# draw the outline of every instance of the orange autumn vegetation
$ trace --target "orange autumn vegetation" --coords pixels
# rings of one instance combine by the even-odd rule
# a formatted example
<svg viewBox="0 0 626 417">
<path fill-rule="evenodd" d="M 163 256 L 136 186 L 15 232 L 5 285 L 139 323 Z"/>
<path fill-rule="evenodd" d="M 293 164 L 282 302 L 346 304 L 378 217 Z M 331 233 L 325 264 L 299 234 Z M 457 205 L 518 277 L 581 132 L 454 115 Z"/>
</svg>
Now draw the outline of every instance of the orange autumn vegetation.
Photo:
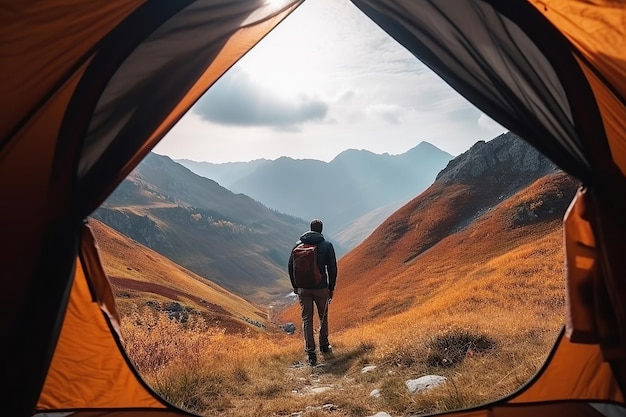
<svg viewBox="0 0 626 417">
<path fill-rule="evenodd" d="M 396 212 L 363 243 L 341 259 L 339 266 L 339 276 L 332 307 L 332 326 L 336 329 L 350 328 L 366 322 L 416 308 L 420 311 L 433 303 L 433 309 L 450 310 L 450 292 L 456 291 L 468 297 L 482 300 L 479 304 L 486 306 L 491 302 L 509 308 L 524 307 L 526 297 L 549 293 L 555 308 L 562 306 L 564 287 L 562 241 L 562 213 L 549 221 L 517 226 L 512 222 L 519 208 L 539 205 L 547 196 L 563 194 L 562 189 L 568 186 L 573 190 L 570 179 L 562 173 L 541 179 L 523 192 L 517 194 L 483 215 L 466 228 L 455 233 L 447 233 L 445 225 L 458 213 L 459 207 L 467 207 L 462 198 L 470 193 L 459 185 L 445 187 L 445 198 L 441 197 L 444 189 L 438 183 Z M 298 319 L 299 309 L 295 306 L 283 313 L 283 321 L 294 321 Z M 545 240 L 545 250 L 537 244 L 539 240 Z M 487 276 L 500 285 L 488 284 Z M 572 194 L 561 197 L 569 202 Z M 458 305 L 461 300 L 455 299 L 452 305 Z"/>
</svg>

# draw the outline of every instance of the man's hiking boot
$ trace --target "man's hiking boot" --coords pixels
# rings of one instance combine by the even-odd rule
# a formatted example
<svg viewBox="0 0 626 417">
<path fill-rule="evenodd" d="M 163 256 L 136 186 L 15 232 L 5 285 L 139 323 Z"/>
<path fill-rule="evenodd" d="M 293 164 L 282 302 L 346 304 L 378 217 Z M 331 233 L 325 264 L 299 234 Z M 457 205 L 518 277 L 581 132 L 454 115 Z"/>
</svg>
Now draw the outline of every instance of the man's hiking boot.
<svg viewBox="0 0 626 417">
<path fill-rule="evenodd" d="M 317 363 L 317 359 L 315 354 L 308 354 L 307 357 L 307 364 L 310 366 L 315 366 Z"/>
<path fill-rule="evenodd" d="M 322 346 L 320 347 L 320 351 L 324 354 L 331 354 L 332 352 L 332 346 L 330 345 L 325 345 L 327 346 Z"/>
</svg>

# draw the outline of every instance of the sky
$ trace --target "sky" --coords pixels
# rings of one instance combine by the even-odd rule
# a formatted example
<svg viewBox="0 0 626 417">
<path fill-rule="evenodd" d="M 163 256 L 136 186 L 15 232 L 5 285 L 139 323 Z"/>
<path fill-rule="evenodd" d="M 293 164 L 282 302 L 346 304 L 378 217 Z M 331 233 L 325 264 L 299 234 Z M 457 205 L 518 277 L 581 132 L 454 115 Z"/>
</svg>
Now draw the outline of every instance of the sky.
<svg viewBox="0 0 626 417">
<path fill-rule="evenodd" d="M 333 0 L 307 0 L 226 73 L 190 110 L 156 147 L 153 152 L 173 158 L 218 163 L 278 158 L 284 156 L 300 159 L 308 158 L 329 161 L 346 149 L 365 149 L 375 153 L 401 154 L 425 141 L 455 156 L 464 152 L 479 140 L 489 141 L 506 130 L 472 105 L 350 3 Z"/>
</svg>

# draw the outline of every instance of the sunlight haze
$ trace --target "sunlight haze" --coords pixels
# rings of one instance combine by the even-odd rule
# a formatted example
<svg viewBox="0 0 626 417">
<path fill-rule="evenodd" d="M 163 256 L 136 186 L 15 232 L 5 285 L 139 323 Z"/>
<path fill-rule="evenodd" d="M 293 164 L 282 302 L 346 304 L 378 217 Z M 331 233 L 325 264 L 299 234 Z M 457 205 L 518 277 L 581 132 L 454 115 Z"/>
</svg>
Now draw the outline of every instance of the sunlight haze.
<svg viewBox="0 0 626 417">
<path fill-rule="evenodd" d="M 328 0 L 307 0 L 271 33 L 245 56 L 208 91 L 155 148 L 155 152 L 176 159 L 187 159 L 217 163 L 287 156 L 298 159 L 307 158 L 329 161 L 346 148 L 366 149 L 376 153 L 401 154 L 424 140 L 453 155 L 458 155 L 480 140 L 488 141 L 506 130 L 473 106 L 372 22 L 351 3 Z"/>
</svg>

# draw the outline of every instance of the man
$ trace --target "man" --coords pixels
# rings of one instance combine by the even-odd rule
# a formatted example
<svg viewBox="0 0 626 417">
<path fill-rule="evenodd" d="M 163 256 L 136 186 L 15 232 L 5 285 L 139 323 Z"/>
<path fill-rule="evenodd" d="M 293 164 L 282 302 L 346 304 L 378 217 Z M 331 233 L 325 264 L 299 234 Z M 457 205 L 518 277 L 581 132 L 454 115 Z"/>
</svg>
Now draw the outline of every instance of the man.
<svg viewBox="0 0 626 417">
<path fill-rule="evenodd" d="M 302 243 L 309 245 L 315 245 L 317 249 L 317 266 L 321 275 L 321 281 L 317 284 L 307 285 L 307 288 L 299 287 L 296 283 L 294 271 L 294 253 L 292 249 L 288 264 L 289 274 L 294 293 L 298 294 L 301 310 L 306 355 L 308 364 L 312 366 L 317 364 L 316 347 L 314 337 L 313 320 L 315 303 L 320 320 L 319 343 L 321 354 L 329 354 L 333 351 L 328 340 L 328 308 L 334 292 L 337 274 L 337 265 L 335 252 L 332 243 L 326 241 L 322 234 L 323 224 L 321 220 L 315 219 L 310 222 L 310 231 L 304 233 L 296 243 L 296 247 Z"/>
</svg>

